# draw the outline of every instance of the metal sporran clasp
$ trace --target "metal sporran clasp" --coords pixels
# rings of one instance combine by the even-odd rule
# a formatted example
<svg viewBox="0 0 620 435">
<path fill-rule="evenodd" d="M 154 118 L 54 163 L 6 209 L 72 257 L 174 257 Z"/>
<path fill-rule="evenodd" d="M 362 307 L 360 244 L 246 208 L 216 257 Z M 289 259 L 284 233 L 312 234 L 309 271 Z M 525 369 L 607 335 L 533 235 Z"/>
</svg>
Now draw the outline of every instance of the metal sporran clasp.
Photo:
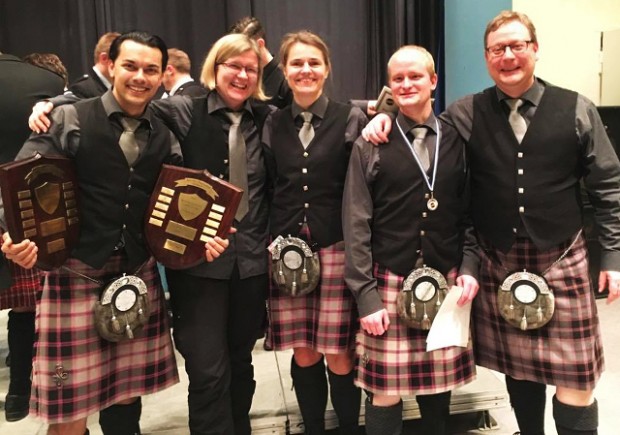
<svg viewBox="0 0 620 435">
<path fill-rule="evenodd" d="M 104 339 L 115 342 L 134 338 L 136 332 L 140 330 L 147 323 L 150 313 L 150 307 L 146 283 L 142 279 L 134 275 L 124 275 L 111 281 L 104 287 L 99 300 L 95 306 L 95 322 L 97 330 Z"/>
<path fill-rule="evenodd" d="M 447 281 L 443 275 L 438 271 L 432 268 L 424 266 L 416 269 L 407 276 L 403 282 L 402 288 L 397 297 L 397 311 L 402 321 L 408 326 L 412 328 L 424 330 L 429 330 L 435 317 L 442 303 L 445 299 L 448 289 Z"/>
<path fill-rule="evenodd" d="M 290 296 L 296 297 L 308 294 L 314 290 L 318 284 L 320 277 L 320 263 L 317 251 L 313 252 L 309 245 L 304 240 L 289 235 L 287 238 L 277 237 L 269 248 L 272 255 L 272 277 L 280 291 Z"/>
<path fill-rule="evenodd" d="M 535 274 L 524 271 L 514 273 L 508 276 L 501 285 L 498 291 L 498 303 L 500 314 L 509 324 L 522 330 L 538 329 L 547 324 L 552 318 L 554 311 L 554 297 L 553 293 L 549 288 L 544 278 Z"/>
</svg>

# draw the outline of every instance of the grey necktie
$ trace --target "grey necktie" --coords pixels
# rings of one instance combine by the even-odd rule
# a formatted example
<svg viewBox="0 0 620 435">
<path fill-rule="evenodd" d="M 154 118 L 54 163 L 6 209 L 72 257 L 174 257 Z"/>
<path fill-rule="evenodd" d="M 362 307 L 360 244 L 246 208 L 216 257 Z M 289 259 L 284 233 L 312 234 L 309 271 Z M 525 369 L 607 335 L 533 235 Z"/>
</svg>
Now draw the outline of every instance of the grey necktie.
<svg viewBox="0 0 620 435">
<path fill-rule="evenodd" d="M 311 122 L 313 117 L 313 113 L 305 111 L 300 114 L 304 121 L 302 126 L 299 132 L 299 137 L 304 149 L 307 148 L 310 143 L 314 137 L 315 133 Z"/>
<path fill-rule="evenodd" d="M 424 171 L 428 170 L 430 166 L 430 161 L 428 149 L 424 143 L 424 140 L 428 131 L 426 127 L 415 127 L 411 130 L 414 136 L 413 148 L 415 152 L 419 159 Z"/>
<path fill-rule="evenodd" d="M 508 120 L 518 142 L 521 143 L 524 136 L 527 130 L 527 124 L 525 120 L 518 110 L 523 104 L 523 99 L 507 99 L 505 100 L 508 105 L 510 109 Z"/>
<path fill-rule="evenodd" d="M 121 116 L 120 121 L 124 129 L 119 139 L 119 144 L 130 167 L 134 165 L 133 164 L 137 159 L 139 155 L 139 147 L 134 133 L 141 123 L 138 119 Z"/>
<path fill-rule="evenodd" d="M 229 177 L 230 182 L 243 190 L 243 194 L 238 208 L 235 217 L 238 221 L 242 220 L 249 210 L 248 193 L 247 167 L 246 144 L 240 126 L 242 116 L 242 112 L 225 112 L 231 122 L 228 139 L 230 168 Z"/>
</svg>

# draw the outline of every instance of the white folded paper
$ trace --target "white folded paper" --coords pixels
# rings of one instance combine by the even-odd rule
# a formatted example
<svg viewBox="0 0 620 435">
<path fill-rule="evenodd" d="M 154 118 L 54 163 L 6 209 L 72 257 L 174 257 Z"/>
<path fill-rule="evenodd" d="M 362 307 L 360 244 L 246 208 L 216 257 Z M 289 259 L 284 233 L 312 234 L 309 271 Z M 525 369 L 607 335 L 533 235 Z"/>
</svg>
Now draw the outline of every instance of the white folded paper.
<svg viewBox="0 0 620 435">
<path fill-rule="evenodd" d="M 462 287 L 453 286 L 448 293 L 439 310 L 428 333 L 427 340 L 427 351 L 431 351 L 447 347 L 454 346 L 466 347 L 469 339 L 470 333 L 469 329 L 470 323 L 471 302 L 462 307 L 457 306 L 457 302 L 463 291 Z"/>
</svg>

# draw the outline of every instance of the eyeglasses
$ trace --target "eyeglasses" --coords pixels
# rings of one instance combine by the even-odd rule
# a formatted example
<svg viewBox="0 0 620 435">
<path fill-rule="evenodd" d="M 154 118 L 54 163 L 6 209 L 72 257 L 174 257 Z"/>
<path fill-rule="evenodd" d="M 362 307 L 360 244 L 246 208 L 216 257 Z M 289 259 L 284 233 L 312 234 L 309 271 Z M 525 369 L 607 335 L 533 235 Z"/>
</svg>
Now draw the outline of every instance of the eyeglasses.
<svg viewBox="0 0 620 435">
<path fill-rule="evenodd" d="M 223 65 L 231 71 L 237 74 L 242 73 L 240 72 L 245 71 L 248 76 L 257 76 L 258 74 L 258 69 L 250 66 L 245 66 L 235 63 L 230 63 L 222 62 L 218 65 Z"/>
<path fill-rule="evenodd" d="M 520 54 L 524 53 L 532 42 L 530 39 L 526 41 L 518 41 L 508 44 L 499 44 L 486 48 L 487 52 L 493 57 L 500 57 L 505 54 L 506 48 L 510 48 L 511 52 L 514 54 Z"/>
</svg>

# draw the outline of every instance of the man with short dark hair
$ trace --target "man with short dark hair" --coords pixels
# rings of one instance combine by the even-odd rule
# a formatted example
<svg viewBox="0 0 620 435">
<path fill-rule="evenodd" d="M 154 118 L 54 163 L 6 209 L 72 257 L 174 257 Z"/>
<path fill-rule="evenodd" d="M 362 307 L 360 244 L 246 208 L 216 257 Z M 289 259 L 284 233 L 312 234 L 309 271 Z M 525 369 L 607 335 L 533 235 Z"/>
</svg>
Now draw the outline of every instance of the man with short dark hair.
<svg viewBox="0 0 620 435">
<path fill-rule="evenodd" d="M 155 117 L 147 106 L 159 86 L 167 60 L 167 48 L 159 37 L 145 33 L 131 32 L 119 36 L 111 45 L 109 71 L 115 86 L 101 97 L 59 107 L 51 113 L 52 125 L 47 133 L 30 136 L 17 158 L 30 157 L 35 151 L 44 154 L 59 154 L 73 159 L 76 165 L 80 210 L 80 237 L 64 267 L 46 274 L 39 304 L 38 343 L 33 368 L 33 413 L 50 424 L 48 434 L 84 435 L 87 416 L 99 411 L 101 428 L 106 435 L 139 434 L 140 396 L 161 390 L 179 382 L 159 277 L 156 267 L 145 246 L 143 231 L 144 216 L 162 163 L 181 164 L 180 146 L 168 129 Z M 142 330 L 134 332 L 134 338 L 111 343 L 99 336 L 93 316 L 103 284 L 124 273 L 137 275 L 145 282 L 151 313 Z M 34 266 L 37 258 L 37 247 L 27 239 L 15 245 L 6 233 L 2 250 L 9 259 L 26 268 Z M 228 244 L 217 237 L 215 243 L 209 242 L 205 254 L 208 260 L 218 256 Z M 125 146 L 120 138 L 133 123 L 133 147 Z"/>
</svg>

